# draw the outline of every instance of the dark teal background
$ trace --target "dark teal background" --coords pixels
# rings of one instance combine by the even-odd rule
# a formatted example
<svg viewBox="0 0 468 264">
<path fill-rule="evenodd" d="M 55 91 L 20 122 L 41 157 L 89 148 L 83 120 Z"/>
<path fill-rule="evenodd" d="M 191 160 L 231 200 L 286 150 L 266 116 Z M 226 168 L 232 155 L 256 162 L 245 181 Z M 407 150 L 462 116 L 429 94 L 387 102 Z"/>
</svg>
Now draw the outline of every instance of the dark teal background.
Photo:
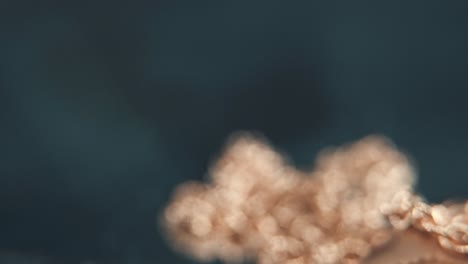
<svg viewBox="0 0 468 264">
<path fill-rule="evenodd" d="M 60 263 L 82 263 L 86 260 L 101 261 L 85 263 L 191 263 L 168 247 L 156 227 L 156 215 L 162 210 L 175 186 L 185 180 L 202 180 L 209 165 L 231 133 L 240 130 L 258 130 L 302 168 L 310 168 L 318 150 L 325 146 L 342 144 L 372 133 L 383 133 L 414 158 L 419 174 L 418 190 L 435 203 L 448 198 L 468 198 L 467 166 L 468 162 L 468 1 L 279 1 L 275 0 L 225 1 L 102 1 L 49 1 L 0 0 L 0 253 L 0 263 L 33 263 L 1 257 L 9 252 L 21 255 L 44 256 Z"/>
</svg>

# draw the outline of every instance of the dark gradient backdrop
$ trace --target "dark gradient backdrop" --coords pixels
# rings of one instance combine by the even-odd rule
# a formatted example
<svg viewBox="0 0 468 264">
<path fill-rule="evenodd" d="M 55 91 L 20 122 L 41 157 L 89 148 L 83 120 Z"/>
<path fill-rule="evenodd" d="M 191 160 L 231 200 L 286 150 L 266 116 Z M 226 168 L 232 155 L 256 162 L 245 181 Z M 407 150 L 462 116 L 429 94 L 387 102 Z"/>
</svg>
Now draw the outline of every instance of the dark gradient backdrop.
<svg viewBox="0 0 468 264">
<path fill-rule="evenodd" d="M 415 159 L 420 175 L 418 189 L 432 201 L 440 201 L 449 197 L 468 198 L 468 103 L 468 1 L 312 1 L 251 0 L 247 1 L 172 1 L 52 1 L 0 0 L 0 253 L 0 263 L 33 263 L 8 254 L 48 257 L 62 263 L 99 263 L 92 260 L 114 263 L 192 263 L 188 259 L 173 252 L 165 243 L 155 225 L 155 217 L 167 201 L 172 189 L 185 180 L 202 180 L 206 170 L 230 133 L 239 130 L 259 130 L 278 148 L 288 153 L 297 165 L 306 168 L 310 167 L 317 151 L 324 146 L 340 144 L 373 133 L 382 133 L 390 137 Z"/>
</svg>

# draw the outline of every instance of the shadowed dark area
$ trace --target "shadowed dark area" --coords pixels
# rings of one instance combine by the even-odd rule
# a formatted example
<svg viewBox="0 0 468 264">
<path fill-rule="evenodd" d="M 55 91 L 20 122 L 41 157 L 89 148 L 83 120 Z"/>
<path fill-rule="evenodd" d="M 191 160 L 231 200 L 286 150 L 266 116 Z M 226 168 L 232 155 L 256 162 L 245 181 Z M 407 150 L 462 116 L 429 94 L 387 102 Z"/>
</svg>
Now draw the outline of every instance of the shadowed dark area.
<svg viewBox="0 0 468 264">
<path fill-rule="evenodd" d="M 35 257 L 49 259 L 51 263 L 196 263 L 170 248 L 156 222 L 175 187 L 186 180 L 204 180 L 207 170 L 231 134 L 241 130 L 253 131 L 264 136 L 299 167 L 310 168 L 317 152 L 323 147 L 352 141 L 371 133 L 386 134 L 414 159 L 419 172 L 418 188 L 431 202 L 468 197 L 466 170 L 468 142 L 467 102 L 468 88 L 468 1 L 394 1 L 383 3 L 367 1 L 299 1 L 292 3 L 281 1 L 135 1 L 126 3 L 113 1 L 7 1 L 0 1 L 0 260 L 9 263 L 33 263 Z"/>
</svg>

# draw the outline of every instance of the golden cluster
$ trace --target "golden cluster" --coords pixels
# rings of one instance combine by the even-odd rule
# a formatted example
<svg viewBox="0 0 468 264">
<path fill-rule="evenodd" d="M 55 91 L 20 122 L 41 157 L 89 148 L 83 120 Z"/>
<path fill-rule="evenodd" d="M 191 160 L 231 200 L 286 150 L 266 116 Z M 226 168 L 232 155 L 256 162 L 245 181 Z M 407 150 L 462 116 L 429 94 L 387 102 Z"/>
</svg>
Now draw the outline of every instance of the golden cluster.
<svg viewBox="0 0 468 264">
<path fill-rule="evenodd" d="M 437 205 L 430 205 L 424 202 L 422 198 L 409 192 L 401 192 L 394 196 L 391 202 L 382 207 L 382 212 L 387 215 L 390 222 L 395 229 L 401 230 L 405 230 L 411 227 L 435 237 L 441 247 L 450 251 L 463 254 L 468 254 L 468 202 L 458 204 L 454 203 L 450 203 Z"/>
<path fill-rule="evenodd" d="M 226 262 L 240 262 L 251 259 L 263 264 L 292 263 L 358 263 L 375 249 L 385 244 L 395 231 L 381 208 L 396 211 L 392 203 L 400 193 L 411 192 L 415 179 L 413 170 L 406 157 L 383 138 L 373 136 L 342 148 L 325 150 L 320 154 L 313 171 L 305 172 L 297 170 L 288 164 L 284 158 L 262 141 L 248 135 L 234 139 L 209 173 L 210 179 L 208 183 L 188 183 L 179 187 L 164 214 L 164 222 L 170 238 L 174 240 L 175 246 L 200 260 L 220 259 Z"/>
</svg>

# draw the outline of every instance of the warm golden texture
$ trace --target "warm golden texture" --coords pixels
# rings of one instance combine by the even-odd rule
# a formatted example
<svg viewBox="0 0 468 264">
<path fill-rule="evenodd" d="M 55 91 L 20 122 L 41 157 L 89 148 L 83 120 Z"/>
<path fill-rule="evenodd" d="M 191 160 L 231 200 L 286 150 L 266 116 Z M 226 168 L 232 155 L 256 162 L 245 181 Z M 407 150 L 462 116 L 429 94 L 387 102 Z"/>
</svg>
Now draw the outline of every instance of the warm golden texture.
<svg viewBox="0 0 468 264">
<path fill-rule="evenodd" d="M 443 250 L 438 244 L 437 241 L 427 234 L 410 229 L 400 232 L 394 232 L 392 241 L 383 248 L 372 254 L 364 263 L 367 264 L 459 264 L 468 263 L 468 257 Z"/>
<path fill-rule="evenodd" d="M 266 144 L 250 136 L 242 136 L 233 141 L 221 158 L 210 171 L 211 182 L 207 184 L 191 183 L 179 187 L 165 212 L 164 219 L 170 236 L 179 248 L 202 260 L 221 259 L 225 261 L 241 261 L 245 259 L 256 259 L 258 263 L 272 264 L 283 263 L 357 263 L 372 253 L 376 248 L 385 245 L 393 236 L 397 227 L 406 228 L 413 225 L 420 229 L 439 227 L 439 242 L 448 248 L 462 245 L 466 238 L 455 231 L 451 237 L 440 239 L 442 227 L 449 223 L 467 221 L 456 217 L 445 207 L 429 207 L 432 226 L 428 227 L 426 215 L 418 218 L 414 214 L 423 204 L 412 192 L 414 173 L 405 156 L 396 150 L 385 139 L 378 137 L 369 137 L 344 148 L 324 151 L 319 157 L 314 171 L 307 173 L 296 170 L 285 162 L 283 158 Z M 454 243 L 453 238 L 461 239 Z"/>
</svg>

